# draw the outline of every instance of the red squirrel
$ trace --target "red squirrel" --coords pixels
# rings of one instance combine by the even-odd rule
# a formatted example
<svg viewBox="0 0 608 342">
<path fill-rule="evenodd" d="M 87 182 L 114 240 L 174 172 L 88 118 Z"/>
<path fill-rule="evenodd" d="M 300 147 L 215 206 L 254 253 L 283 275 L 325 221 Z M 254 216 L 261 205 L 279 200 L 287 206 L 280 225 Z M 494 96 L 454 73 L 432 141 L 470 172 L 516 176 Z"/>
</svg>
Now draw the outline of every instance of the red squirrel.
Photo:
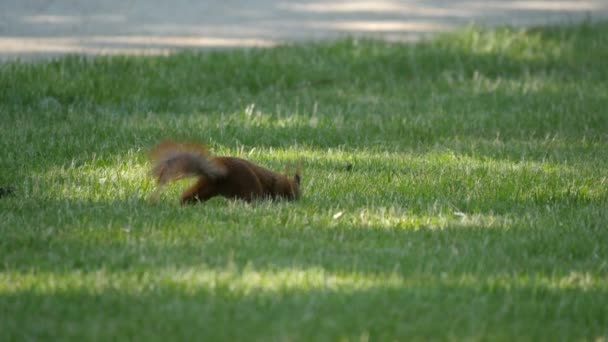
<svg viewBox="0 0 608 342">
<path fill-rule="evenodd" d="M 198 181 L 181 195 L 181 204 L 187 204 L 205 201 L 213 197 L 218 196 L 250 202 L 256 199 L 268 198 L 275 199 L 297 200 L 300 196 L 300 186 L 301 178 L 300 169 L 298 168 L 293 178 L 270 170 L 243 159 L 234 157 L 211 157 L 205 147 L 197 144 L 182 144 L 171 141 L 164 141 L 153 148 L 150 152 L 150 157 L 153 165 L 152 174 L 157 180 L 159 188 L 156 193 L 157 198 L 160 188 L 170 181 L 186 177 L 198 177 Z"/>
</svg>

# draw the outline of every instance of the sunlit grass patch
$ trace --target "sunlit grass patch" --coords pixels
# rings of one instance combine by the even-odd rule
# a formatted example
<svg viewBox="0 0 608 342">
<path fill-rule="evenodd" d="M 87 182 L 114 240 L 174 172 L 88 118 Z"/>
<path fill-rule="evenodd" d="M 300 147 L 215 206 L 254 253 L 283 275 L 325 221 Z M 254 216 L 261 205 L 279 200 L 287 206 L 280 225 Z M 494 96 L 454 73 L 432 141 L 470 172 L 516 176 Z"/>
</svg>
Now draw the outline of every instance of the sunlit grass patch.
<svg viewBox="0 0 608 342">
<path fill-rule="evenodd" d="M 403 153 L 360 150 L 294 148 L 286 149 L 240 148 L 234 149 L 220 149 L 217 153 L 243 157 L 280 172 L 299 165 L 303 170 L 306 198 L 327 207 L 343 208 L 398 207 L 419 213 L 429 210 L 431 205 L 449 213 L 461 211 L 506 213 L 515 203 L 531 205 L 546 203 L 605 202 L 608 197 L 605 176 L 596 173 L 595 167 L 575 167 L 560 163 L 541 161 L 518 161 L 488 158 L 476 158 L 447 151 L 420 153 Z M 130 200 L 146 201 L 155 188 L 145 156 L 145 150 L 131 151 L 100 161 L 95 156 L 65 165 L 52 167 L 29 176 L 21 189 L 25 197 L 44 199 L 58 199 L 96 202 Z M 181 181 L 169 187 L 163 201 L 176 201 L 180 193 L 193 181 Z M 431 221 L 446 223 L 445 219 Z"/>
<path fill-rule="evenodd" d="M 451 287 L 457 288 L 461 287 L 482 290 L 486 289 L 505 290 L 511 288 L 527 288 L 542 291 L 608 291 L 608 279 L 596 276 L 586 272 L 575 271 L 564 274 L 496 274 L 481 278 L 472 274 L 449 274 L 445 272 L 432 277 L 415 273 L 403 274 L 395 271 L 384 274 L 370 274 L 363 272 L 332 273 L 318 267 L 278 269 L 258 269 L 254 266 L 248 265 L 241 269 L 230 263 L 219 269 L 210 268 L 203 266 L 182 268 L 170 267 L 163 267 L 152 269 L 142 269 L 137 272 L 111 272 L 103 269 L 91 272 L 74 271 L 68 272 L 0 273 L 1 284 L 0 293 L 6 295 L 29 292 L 38 294 L 53 293 L 67 293 L 74 291 L 98 294 L 108 291 L 121 290 L 130 295 L 140 295 L 168 290 L 179 292 L 185 295 L 193 295 L 200 291 L 232 293 L 236 296 L 248 297 L 263 296 L 288 292 L 324 291 L 329 292 L 351 292 L 364 291 L 372 289 L 403 290 L 429 291 L 433 289 L 447 290 Z"/>
</svg>

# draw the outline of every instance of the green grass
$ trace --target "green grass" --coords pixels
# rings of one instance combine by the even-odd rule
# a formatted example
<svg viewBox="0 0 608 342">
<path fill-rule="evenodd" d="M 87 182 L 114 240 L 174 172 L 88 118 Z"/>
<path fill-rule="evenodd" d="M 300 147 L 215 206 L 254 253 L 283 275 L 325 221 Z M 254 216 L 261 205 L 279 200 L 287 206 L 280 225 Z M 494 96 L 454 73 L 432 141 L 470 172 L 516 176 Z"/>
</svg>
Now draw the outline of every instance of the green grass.
<svg viewBox="0 0 608 342">
<path fill-rule="evenodd" d="M 467 29 L 414 45 L 358 40 L 284 46 L 270 49 L 182 53 L 167 57 L 64 58 L 47 63 L 0 63 L 0 183 L 16 187 L 15 195 L 0 198 L 0 340 L 409 340 L 413 339 L 532 340 L 605 340 L 608 335 L 608 22 L 530 29 Z M 250 205 L 218 198 L 201 205 L 180 207 L 177 200 L 187 181 L 170 186 L 156 205 L 147 199 L 154 189 L 144 152 L 163 138 L 207 143 L 214 153 L 241 156 L 278 170 L 301 161 L 303 168 L 303 198 L 298 202 L 259 202 Z"/>
</svg>

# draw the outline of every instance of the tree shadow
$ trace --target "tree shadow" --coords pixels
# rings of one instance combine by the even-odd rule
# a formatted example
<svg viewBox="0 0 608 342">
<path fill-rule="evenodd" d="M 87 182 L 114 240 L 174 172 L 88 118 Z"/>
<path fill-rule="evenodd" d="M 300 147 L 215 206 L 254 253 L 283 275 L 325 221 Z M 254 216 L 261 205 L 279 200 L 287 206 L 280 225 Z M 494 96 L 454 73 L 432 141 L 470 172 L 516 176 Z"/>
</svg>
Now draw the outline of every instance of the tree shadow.
<svg viewBox="0 0 608 342">
<path fill-rule="evenodd" d="M 584 53 L 586 47 L 599 41 L 601 23 L 562 28 L 537 28 L 525 30 L 482 31 L 475 40 L 468 34 L 452 34 L 433 41 L 413 45 L 371 41 L 347 40 L 337 43 L 292 46 L 230 53 L 184 53 L 168 57 L 114 57 L 84 61 L 76 57 L 62 59 L 43 66 L 4 65 L 18 79 L 30 79 L 43 69 L 47 81 L 29 82 L 21 87 L 12 87 L 8 79 L 1 81 L 3 102 L 8 114 L 8 126 L 21 132 L 29 125 L 33 131 L 26 133 L 43 156 L 45 145 L 36 144 L 35 135 L 57 136 L 72 128 L 66 123 L 85 112 L 90 119 L 85 121 L 80 134 L 90 136 L 83 146 L 65 148 L 67 159 L 99 152 L 99 144 L 108 145 L 110 154 L 154 143 L 159 137 L 180 136 L 231 146 L 285 147 L 297 143 L 314 148 L 328 148 L 339 145 L 354 149 L 367 148 L 381 141 L 394 150 L 421 151 L 439 145 L 460 147 L 464 153 L 481 153 L 493 157 L 542 160 L 563 155 L 576 156 L 578 151 L 567 153 L 571 145 L 586 139 L 594 151 L 599 150 L 608 122 L 601 109 L 607 100 L 604 92 L 585 94 L 575 85 L 581 82 L 593 84 L 604 78 L 606 70 L 589 67 L 600 62 L 600 56 Z M 484 147 L 477 151 L 470 147 L 478 141 L 484 145 L 497 139 L 507 145 L 526 146 L 529 153 L 522 155 L 517 148 L 495 152 L 494 147 Z M 25 112 L 47 112 L 46 116 L 27 126 L 19 115 Z M 106 141 L 105 136 L 117 131 L 128 138 L 129 147 Z M 557 147 L 544 142 L 555 138 L 561 142 Z"/>
<path fill-rule="evenodd" d="M 605 306 L 596 299 L 606 295 L 606 289 L 591 279 L 604 267 L 598 263 L 608 253 L 603 243 L 608 237 L 605 229 L 595 229 L 580 221 L 581 216 L 561 216 L 562 225 L 544 226 L 551 213 L 540 213 L 528 207 L 524 227 L 520 220 L 503 221 L 497 225 L 482 221 L 452 221 L 442 228 L 422 225 L 412 228 L 373 223 L 356 225 L 338 220 L 306 222 L 307 209 L 286 203 L 244 205 L 238 202 L 217 201 L 194 207 L 155 206 L 141 201 L 92 201 L 60 200 L 39 202 L 40 210 L 21 216 L 19 227 L 3 228 L 1 271 L 7 282 L 0 296 L 0 307 L 11 309 L 1 324 L 3 333 L 15 338 L 69 337 L 74 338 L 125 336 L 167 336 L 187 338 L 193 334 L 215 339 L 322 337 L 367 335 L 380 338 L 437 336 L 437 331 L 450 332 L 451 336 L 508 338 L 517 336 L 546 337 L 547 325 L 556 336 L 584 337 L 601 335 L 605 326 Z M 250 219 L 253 213 L 267 223 L 252 225 Z M 150 327 L 142 335 L 136 330 L 143 324 Z M 18 283 L 9 282 L 12 276 L 21 279 Z M 537 322 L 542 317 L 542 327 L 528 322 Z M 43 215 L 47 223 L 39 226 Z M 306 273 L 305 281 L 296 280 Z"/>
<path fill-rule="evenodd" d="M 3 308 L 11 308 L 11 315 L 7 315 L 0 326 L 4 326 L 3 333 L 6 338 L 39 338 L 108 339 L 127 336 L 155 339 L 169 337 L 182 340 L 195 336 L 213 340 L 272 339 L 326 339 L 370 337 L 375 339 L 410 338 L 433 338 L 449 336 L 455 338 L 489 338 L 494 339 L 560 337 L 571 339 L 596 337 L 605 333 L 605 311 L 596 301 L 607 294 L 604 288 L 585 289 L 550 289 L 528 285 L 503 287 L 495 285 L 481 297 L 479 291 L 484 286 L 466 286 L 452 285 L 439 279 L 403 287 L 382 286 L 346 291 L 327 289 L 288 289 L 278 292 L 259 291 L 248 293 L 237 292 L 226 283 L 213 288 L 200 287 L 186 292 L 177 287 L 165 286 L 137 293 L 128 293 L 107 289 L 100 291 L 81 289 L 43 293 L 36 291 L 22 291 L 0 295 L 0 302 Z M 532 304 L 540 298 L 544 301 L 542 305 Z"/>
<path fill-rule="evenodd" d="M 269 270 L 318 268 L 337 274 L 353 272 L 364 274 L 437 274 L 444 272 L 457 275 L 484 272 L 566 274 L 572 271 L 594 272 L 598 269 L 597 258 L 607 253 L 601 242 L 608 238 L 602 228 L 588 220 L 602 215 L 597 204 L 567 209 L 569 204 L 553 207 L 527 205 L 516 215 L 503 217 L 492 212 L 469 214 L 438 213 L 430 210 L 381 210 L 377 212 L 368 206 L 349 208 L 341 219 L 332 218 L 333 209 L 317 209 L 316 218 L 311 218 L 308 204 L 259 202 L 252 205 L 218 199 L 201 205 L 178 208 L 174 205 L 153 205 L 141 200 L 115 201 L 41 200 L 39 210 L 27 204 L 4 217 L 11 224 L 3 232 L 1 269 L 6 272 L 59 272 L 80 270 L 85 272 L 139 270 L 151 272 L 159 269 L 193 267 L 221 269 L 229 266 L 241 270 L 250 266 Z M 253 214 L 260 221 L 254 224 L 249 220 Z M 489 253 L 496 257 L 480 257 Z M 431 218 L 444 217 L 442 222 Z"/>
</svg>

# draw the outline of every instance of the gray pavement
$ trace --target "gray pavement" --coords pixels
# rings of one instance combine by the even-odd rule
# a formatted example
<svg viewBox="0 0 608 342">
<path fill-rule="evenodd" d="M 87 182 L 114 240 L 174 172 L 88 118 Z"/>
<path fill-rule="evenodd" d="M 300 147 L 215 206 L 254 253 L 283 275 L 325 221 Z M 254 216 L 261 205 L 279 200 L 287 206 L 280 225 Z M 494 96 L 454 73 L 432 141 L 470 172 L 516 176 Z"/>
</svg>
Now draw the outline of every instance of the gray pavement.
<svg viewBox="0 0 608 342">
<path fill-rule="evenodd" d="M 489 0 L 485 1 L 443 0 L 314 1 L 304 0 L 228 0 L 218 1 L 174 0 L 170 1 L 152 0 L 0 0 L 0 59 L 37 59 L 72 53 L 92 55 L 101 54 L 166 54 L 181 48 L 208 48 L 270 46 L 283 42 L 330 39 L 346 36 L 370 36 L 393 40 L 409 41 L 466 25 L 472 22 L 490 26 L 503 25 L 527 26 L 551 23 L 574 23 L 589 17 L 593 19 L 608 18 L 608 0 L 551 1 L 547 0 Z"/>
</svg>

